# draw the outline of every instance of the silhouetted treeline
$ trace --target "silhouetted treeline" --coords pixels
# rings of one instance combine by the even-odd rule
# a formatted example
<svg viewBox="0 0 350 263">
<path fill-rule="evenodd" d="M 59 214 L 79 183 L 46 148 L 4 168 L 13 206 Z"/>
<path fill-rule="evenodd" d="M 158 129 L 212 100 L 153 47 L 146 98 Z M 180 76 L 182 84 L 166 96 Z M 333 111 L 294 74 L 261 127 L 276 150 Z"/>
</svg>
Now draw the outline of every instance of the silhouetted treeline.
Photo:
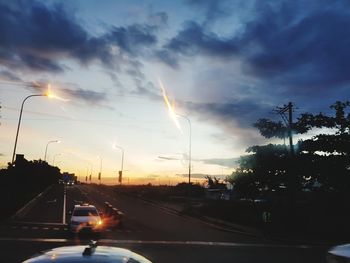
<svg viewBox="0 0 350 263">
<path fill-rule="evenodd" d="M 275 226 L 279 224 L 291 230 L 291 224 L 299 229 L 331 232 L 335 233 L 350 232 L 348 224 L 350 216 L 350 101 L 343 102 L 339 101 L 329 107 L 335 112 L 331 115 L 303 113 L 292 123 L 275 122 L 267 119 L 260 119 L 255 125 L 264 137 L 269 138 L 275 137 L 287 139 L 290 134 L 305 134 L 310 131 L 314 132 L 311 138 L 305 137 L 293 145 L 277 144 L 271 144 L 260 146 L 252 146 L 247 149 L 248 154 L 240 158 L 240 166 L 228 179 L 234 186 L 238 199 L 251 200 L 255 203 L 264 203 L 264 209 L 272 213 L 272 222 Z"/>
<path fill-rule="evenodd" d="M 9 164 L 7 169 L 0 170 L 0 209 L 1 213 L 0 217 L 3 218 L 10 216 L 39 193 L 45 190 L 50 184 L 57 183 L 60 177 L 60 170 L 56 167 L 51 166 L 46 162 L 40 160 L 28 161 L 23 158 L 18 158 L 13 166 Z"/>
<path fill-rule="evenodd" d="M 337 102 L 329 107 L 334 110 L 334 116 L 328 116 L 322 113 L 315 115 L 308 113 L 301 114 L 291 127 L 287 127 L 281 122 L 275 122 L 265 119 L 260 119 L 255 125 L 263 136 L 268 138 L 275 137 L 281 138 L 288 135 L 287 129 L 292 129 L 294 134 L 303 134 L 315 128 L 322 129 L 310 139 L 299 140 L 294 146 L 293 154 L 289 146 L 272 144 L 261 146 L 253 146 L 246 149 L 249 154 L 240 158 L 240 167 L 228 179 L 235 185 L 235 189 L 241 197 L 256 198 L 263 196 L 272 196 L 284 192 L 293 192 L 295 198 L 306 196 L 309 192 L 323 200 L 322 196 L 342 202 L 348 202 L 350 198 L 349 192 L 350 186 L 350 102 L 345 102 Z"/>
</svg>

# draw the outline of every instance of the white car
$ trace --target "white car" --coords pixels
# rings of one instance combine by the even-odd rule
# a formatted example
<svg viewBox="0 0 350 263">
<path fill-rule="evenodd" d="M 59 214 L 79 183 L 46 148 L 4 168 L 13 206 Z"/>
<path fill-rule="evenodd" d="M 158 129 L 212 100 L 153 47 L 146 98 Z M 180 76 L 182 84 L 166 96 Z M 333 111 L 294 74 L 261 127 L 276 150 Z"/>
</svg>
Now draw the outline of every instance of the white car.
<svg viewBox="0 0 350 263">
<path fill-rule="evenodd" d="M 101 218 L 98 211 L 95 206 L 87 204 L 82 204 L 84 205 L 75 205 L 71 215 L 71 217 L 69 225 L 70 231 L 74 233 L 78 233 L 82 231 L 101 232 L 103 227 L 102 219 Z"/>
<path fill-rule="evenodd" d="M 328 251 L 327 258 L 327 262 L 330 263 L 345 263 L 350 262 L 350 244 L 343 244 L 345 245 L 340 245 L 332 248 Z"/>
<path fill-rule="evenodd" d="M 106 246 L 97 246 L 96 242 L 94 242 L 87 246 L 78 245 L 80 246 L 68 246 L 55 248 L 42 253 L 31 258 L 22 263 L 43 263 L 54 262 L 58 263 L 69 262 L 102 262 L 109 263 L 107 262 L 120 263 L 131 262 L 146 263 L 150 263 L 152 262 L 142 256 L 131 251 L 126 249 L 114 247 Z"/>
</svg>

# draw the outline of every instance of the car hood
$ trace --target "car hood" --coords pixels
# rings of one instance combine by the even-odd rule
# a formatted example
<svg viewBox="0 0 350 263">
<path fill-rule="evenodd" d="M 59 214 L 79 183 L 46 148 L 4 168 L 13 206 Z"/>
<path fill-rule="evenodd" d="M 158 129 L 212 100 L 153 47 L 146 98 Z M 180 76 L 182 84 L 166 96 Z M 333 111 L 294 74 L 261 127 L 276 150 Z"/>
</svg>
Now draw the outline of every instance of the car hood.
<svg viewBox="0 0 350 263">
<path fill-rule="evenodd" d="M 120 262 L 131 262 L 148 263 L 152 262 L 142 256 L 131 251 L 126 249 L 114 247 L 106 246 L 100 246 L 96 247 L 94 252 L 90 255 L 82 255 L 87 246 L 79 246 L 68 246 L 56 248 L 44 252 L 40 255 L 35 256 L 23 262 L 23 263 L 38 262 L 51 262 L 53 261 L 57 263 L 70 262 L 106 262 L 104 263 L 113 262 L 117 263 Z"/>
</svg>

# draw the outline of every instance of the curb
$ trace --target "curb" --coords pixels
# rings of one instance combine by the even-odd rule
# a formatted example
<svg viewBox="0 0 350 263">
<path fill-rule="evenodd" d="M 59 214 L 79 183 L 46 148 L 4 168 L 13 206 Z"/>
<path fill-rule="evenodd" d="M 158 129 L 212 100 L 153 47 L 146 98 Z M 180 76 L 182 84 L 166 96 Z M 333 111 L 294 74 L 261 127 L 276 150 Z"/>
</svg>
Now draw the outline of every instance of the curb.
<svg viewBox="0 0 350 263">
<path fill-rule="evenodd" d="M 281 236 L 276 236 L 269 234 L 264 235 L 270 240 L 280 242 L 296 244 L 304 244 L 306 243 L 310 245 L 323 246 L 335 246 L 341 244 L 349 243 L 349 241 L 342 240 L 336 241 L 337 240 L 328 241 L 326 240 L 322 241 L 318 241 L 310 239 L 304 238 L 306 239 L 289 238 Z"/>
<path fill-rule="evenodd" d="M 35 197 L 27 203 L 21 208 L 13 215 L 9 218 L 13 220 L 15 219 L 19 219 L 24 217 L 35 204 L 39 201 L 42 196 L 46 194 L 53 186 L 54 185 L 49 185 L 44 191 L 40 193 Z"/>
</svg>

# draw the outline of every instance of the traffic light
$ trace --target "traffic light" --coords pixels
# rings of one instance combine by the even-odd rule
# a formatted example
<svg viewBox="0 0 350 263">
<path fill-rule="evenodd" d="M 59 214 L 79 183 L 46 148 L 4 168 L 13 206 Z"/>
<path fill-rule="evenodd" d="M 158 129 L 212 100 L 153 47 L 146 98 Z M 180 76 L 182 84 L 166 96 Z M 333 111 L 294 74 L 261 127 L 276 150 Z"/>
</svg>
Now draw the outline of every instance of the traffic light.
<svg viewBox="0 0 350 263">
<path fill-rule="evenodd" d="M 98 175 L 98 180 L 101 180 L 101 172 L 99 172 Z"/>
</svg>

